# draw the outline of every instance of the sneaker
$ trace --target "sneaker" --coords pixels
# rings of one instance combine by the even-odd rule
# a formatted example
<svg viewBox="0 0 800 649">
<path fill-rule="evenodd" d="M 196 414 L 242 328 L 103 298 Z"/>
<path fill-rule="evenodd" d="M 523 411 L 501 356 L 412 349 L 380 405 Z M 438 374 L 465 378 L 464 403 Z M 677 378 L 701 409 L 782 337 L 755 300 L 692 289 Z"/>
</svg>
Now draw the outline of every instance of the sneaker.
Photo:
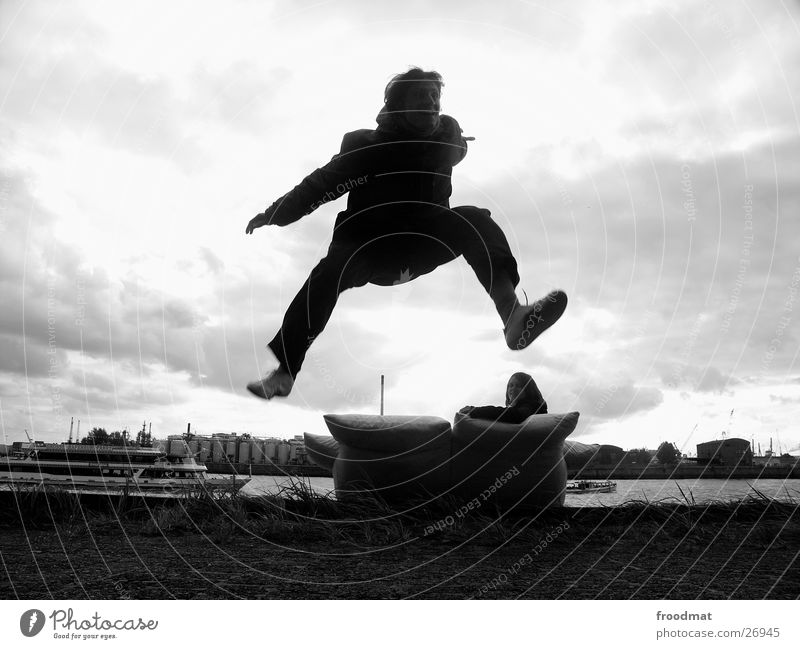
<svg viewBox="0 0 800 649">
<path fill-rule="evenodd" d="M 528 306 L 517 305 L 511 315 L 504 330 L 507 346 L 513 350 L 522 350 L 559 319 L 566 309 L 568 299 L 566 294 L 560 290 L 555 290 Z"/>
<path fill-rule="evenodd" d="M 290 394 L 293 387 L 294 381 L 289 372 L 280 366 L 262 379 L 251 382 L 247 384 L 247 390 L 256 396 L 268 400 L 277 396 L 282 397 L 286 397 Z"/>
</svg>

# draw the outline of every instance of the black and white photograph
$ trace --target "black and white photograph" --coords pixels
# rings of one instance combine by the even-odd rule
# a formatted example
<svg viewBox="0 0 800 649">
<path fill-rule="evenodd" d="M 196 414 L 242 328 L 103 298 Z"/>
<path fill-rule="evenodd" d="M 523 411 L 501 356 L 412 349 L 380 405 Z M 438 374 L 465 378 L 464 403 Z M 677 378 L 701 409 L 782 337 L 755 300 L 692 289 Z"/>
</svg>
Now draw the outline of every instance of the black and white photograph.
<svg viewBox="0 0 800 649">
<path fill-rule="evenodd" d="M 766 606 L 800 598 L 800 204 L 800 4 L 786 0 L 442 1 L 290 0 L 202 2 L 0 0 L 0 595 L 8 637 L 93 640 L 157 637 L 159 630 L 121 602 L 237 601 L 259 616 L 256 600 L 371 601 L 435 600 L 441 615 L 487 616 L 491 599 L 532 603 L 618 603 L 617 614 L 647 601 L 647 633 L 638 644 L 695 637 L 758 638 L 776 648 L 792 638 L 791 617 L 769 618 Z M 734 626 L 704 612 L 713 602 L 752 601 L 754 616 Z M 352 646 L 382 637 L 355 608 L 339 630 Z M 312 617 L 288 603 L 299 642 Z M 568 625 L 567 613 L 539 617 L 535 625 Z"/>
</svg>

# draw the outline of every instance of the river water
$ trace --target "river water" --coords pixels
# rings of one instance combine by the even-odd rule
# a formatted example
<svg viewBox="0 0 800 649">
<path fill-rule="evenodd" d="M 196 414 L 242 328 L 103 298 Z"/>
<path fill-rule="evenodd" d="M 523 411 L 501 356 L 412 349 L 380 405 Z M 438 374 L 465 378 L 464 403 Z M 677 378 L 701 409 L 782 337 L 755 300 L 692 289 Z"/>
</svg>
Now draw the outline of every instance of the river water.
<svg viewBox="0 0 800 649">
<path fill-rule="evenodd" d="M 573 507 L 588 506 L 610 506 L 632 501 L 676 501 L 700 504 L 717 501 L 737 501 L 747 496 L 757 496 L 759 492 L 765 496 L 788 502 L 800 503 L 800 479 L 781 480 L 775 479 L 731 480 L 717 479 L 683 479 L 679 480 L 616 480 L 618 490 L 614 493 L 600 494 L 568 494 L 564 505 Z M 251 495 L 277 493 L 281 487 L 291 483 L 292 477 L 255 476 L 242 490 L 243 495 Z M 321 494 L 332 492 L 334 487 L 332 478 L 313 477 L 309 478 L 292 478 L 296 481 L 302 481 Z"/>
</svg>

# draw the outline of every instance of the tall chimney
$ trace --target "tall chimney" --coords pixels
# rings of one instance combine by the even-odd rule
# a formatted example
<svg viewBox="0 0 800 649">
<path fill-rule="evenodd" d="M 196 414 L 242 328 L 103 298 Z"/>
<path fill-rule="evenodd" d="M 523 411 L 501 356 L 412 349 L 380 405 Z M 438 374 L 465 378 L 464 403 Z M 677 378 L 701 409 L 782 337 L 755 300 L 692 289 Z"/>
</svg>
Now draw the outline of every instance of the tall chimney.
<svg viewBox="0 0 800 649">
<path fill-rule="evenodd" d="M 380 415 L 383 416 L 384 412 L 384 387 L 385 381 L 383 373 L 381 376 L 381 396 L 380 411 Z"/>
<path fill-rule="evenodd" d="M 71 417 L 70 428 L 69 438 L 68 442 L 71 444 L 73 440 L 73 427 L 74 419 L 75 418 Z"/>
</svg>

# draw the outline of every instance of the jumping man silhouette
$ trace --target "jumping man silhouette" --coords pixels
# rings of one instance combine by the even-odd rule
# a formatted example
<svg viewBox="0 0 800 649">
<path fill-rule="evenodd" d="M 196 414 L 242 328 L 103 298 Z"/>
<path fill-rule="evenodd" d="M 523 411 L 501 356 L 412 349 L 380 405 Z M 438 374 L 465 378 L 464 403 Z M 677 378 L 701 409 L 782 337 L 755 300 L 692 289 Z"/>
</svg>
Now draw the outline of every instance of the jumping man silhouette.
<svg viewBox="0 0 800 649">
<path fill-rule="evenodd" d="M 329 201 L 348 193 L 347 209 L 338 214 L 327 255 L 318 263 L 286 311 L 282 325 L 268 346 L 280 364 L 265 377 L 249 383 L 246 388 L 260 398 L 288 397 L 310 345 L 324 329 L 342 291 L 367 284 L 393 285 L 400 276 L 413 280 L 462 255 L 493 302 L 504 325 L 505 340 L 510 349 L 522 350 L 559 319 L 567 306 L 567 294 L 557 289 L 531 305 L 521 306 L 515 292 L 520 275 L 506 238 L 487 210 L 473 206 L 449 207 L 452 168 L 467 154 L 467 143 L 455 118 L 440 113 L 441 77 L 437 72 L 414 68 L 393 78 L 385 88 L 384 105 L 377 117 L 378 127 L 345 133 L 339 153 L 247 224 L 247 234 L 264 225 L 287 226 Z"/>
</svg>

